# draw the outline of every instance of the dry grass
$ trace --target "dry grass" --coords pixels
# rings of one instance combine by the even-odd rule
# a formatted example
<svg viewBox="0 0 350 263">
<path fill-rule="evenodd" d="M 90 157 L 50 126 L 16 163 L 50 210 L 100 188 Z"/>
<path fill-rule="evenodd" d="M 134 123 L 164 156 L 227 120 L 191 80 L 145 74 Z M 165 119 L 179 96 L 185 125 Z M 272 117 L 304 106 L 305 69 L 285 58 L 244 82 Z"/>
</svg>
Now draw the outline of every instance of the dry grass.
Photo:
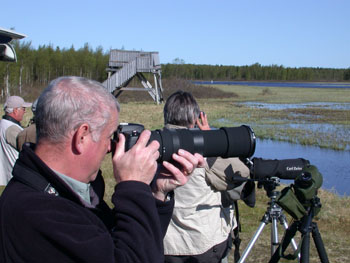
<svg viewBox="0 0 350 263">
<path fill-rule="evenodd" d="M 306 122 L 315 121 L 309 116 L 318 116 L 320 123 L 341 123 L 349 125 L 349 111 L 333 111 L 318 109 L 285 111 L 257 110 L 251 109 L 238 103 L 244 101 L 258 101 L 276 103 L 298 103 L 314 101 L 350 102 L 350 90 L 332 89 L 301 89 L 277 88 L 271 87 L 267 88 L 249 87 L 219 86 L 210 88 L 206 87 L 196 87 L 180 80 L 168 82 L 164 81 L 163 86 L 165 90 L 165 99 L 171 93 L 179 88 L 193 92 L 201 107 L 207 114 L 210 120 L 226 119 L 231 123 L 255 123 L 268 124 L 273 127 L 282 121 L 291 122 L 289 115 L 291 112 L 303 116 L 293 120 L 297 122 Z M 350 261 L 350 197 L 340 197 L 332 193 L 321 190 L 318 195 L 321 199 L 322 207 L 320 214 L 315 219 L 318 225 L 330 262 L 337 263 Z M 162 105 L 155 105 L 146 92 L 137 92 L 133 94 L 124 92 L 119 99 L 122 107 L 120 122 L 131 122 L 144 124 L 147 129 L 157 129 L 163 126 Z M 260 224 L 261 219 L 265 212 L 269 201 L 264 190 L 257 188 L 257 200 L 255 208 L 250 208 L 240 203 L 240 216 L 242 224 L 242 231 L 240 235 L 242 239 L 241 254 Z M 267 262 L 270 256 L 270 234 L 271 224 L 268 223 L 249 255 L 246 262 Z M 106 183 L 106 191 L 105 200 L 110 204 L 111 197 L 115 184 L 110 160 L 111 156 L 107 155 L 101 167 Z M 311 241 L 310 262 L 319 262 L 316 250 Z M 280 133 L 284 135 L 292 131 L 272 129 L 266 136 L 271 136 Z M 32 116 L 29 110 L 22 124 L 26 125 Z M 259 135 L 264 136 L 265 129 L 254 131 Z M 279 227 L 280 237 L 283 233 L 283 228 Z M 229 262 L 234 262 L 231 254 Z"/>
<path fill-rule="evenodd" d="M 238 101 L 254 101 L 276 103 L 296 103 L 328 101 L 329 102 L 349 102 L 350 89 L 324 88 L 299 88 L 277 87 L 263 87 L 245 86 L 223 85 L 211 85 L 211 87 L 216 88 L 223 91 L 228 93 L 232 92 L 238 95 Z"/>
<path fill-rule="evenodd" d="M 178 90 L 182 90 L 187 91 L 193 94 L 196 99 L 219 98 L 233 98 L 239 96 L 235 92 L 229 91 L 228 92 L 218 89 L 214 87 L 202 86 L 197 86 L 188 81 L 180 79 L 166 79 L 162 81 L 162 86 L 164 90 L 163 97 L 164 95 L 164 100 L 173 93 Z M 126 91 L 121 94 L 118 99 L 121 103 L 138 102 L 150 102 L 150 96 L 147 92 L 137 91 Z M 140 84 L 137 82 L 133 82 L 134 86 L 140 87 Z"/>
<path fill-rule="evenodd" d="M 321 200 L 322 206 L 321 211 L 314 220 L 317 224 L 330 262 L 349 262 L 350 258 L 350 247 L 347 245 L 350 244 L 350 219 L 348 216 L 350 209 L 350 197 L 340 197 L 332 193 L 320 189 L 318 196 Z M 255 208 L 249 208 L 241 202 L 239 206 L 242 226 L 242 231 L 240 235 L 242 242 L 240 250 L 242 254 L 247 245 L 260 225 L 262 217 L 267 209 L 269 199 L 263 189 L 257 189 L 257 202 Z M 271 230 L 272 224 L 268 223 L 265 227 L 247 258 L 246 262 L 268 262 L 270 258 L 271 240 Z M 313 241 L 311 237 L 310 246 L 310 262 L 318 262 L 320 261 Z M 280 241 L 284 233 L 283 227 L 279 225 L 278 229 Z M 295 235 L 297 243 L 300 239 L 300 233 L 299 232 Z M 291 217 L 284 212 L 287 217 L 289 224 L 291 223 Z M 282 259 L 281 262 L 291 262 Z M 233 262 L 233 258 L 231 253 L 231 262 Z M 289 247 L 289 253 L 292 251 Z"/>
<path fill-rule="evenodd" d="M 314 220 L 317 224 L 330 262 L 337 263 L 349 262 L 350 258 L 350 223 L 349 210 L 350 212 L 350 197 L 340 197 L 333 193 L 320 189 L 318 195 L 322 204 L 321 211 Z M 240 219 L 242 226 L 242 231 L 239 235 L 242 240 L 240 251 L 241 255 L 261 223 L 261 219 L 267 210 L 269 199 L 264 189 L 256 188 L 256 205 L 253 209 L 247 206 L 242 202 L 239 202 Z M 272 224 L 268 223 L 265 227 L 249 254 L 245 262 L 268 262 L 270 258 L 271 242 L 271 230 Z M 105 200 L 111 205 L 111 196 L 115 185 L 110 164 L 110 155 L 108 155 L 105 160 L 102 166 L 103 171 L 106 182 L 106 193 Z M 310 247 L 310 263 L 319 262 L 318 253 L 311 238 Z M 281 240 L 284 233 L 284 228 L 278 224 L 279 240 Z M 300 232 L 295 235 L 297 243 L 300 239 Z M 291 217 L 284 212 L 287 217 L 288 223 L 291 224 Z M 229 257 L 230 262 L 234 262 L 232 251 Z M 280 191 L 286 185 L 276 188 Z M 281 259 L 281 262 L 291 262 Z M 289 253 L 292 251 L 289 247 Z"/>
<path fill-rule="evenodd" d="M 230 124 L 254 123 L 271 125 L 271 130 L 265 129 L 258 130 L 257 135 L 274 136 L 280 134 L 284 136 L 298 136 L 298 130 L 275 129 L 276 123 L 295 121 L 305 123 L 316 120 L 320 123 L 339 123 L 350 124 L 349 111 L 336 111 L 324 109 L 292 110 L 259 110 L 243 106 L 238 102 L 247 101 L 262 101 L 274 103 L 298 103 L 314 101 L 325 101 L 344 102 L 350 102 L 349 90 L 302 89 L 242 87 L 228 87 L 217 86 L 210 88 L 201 87 L 196 90 L 196 97 L 202 110 L 206 112 L 211 120 L 228 119 Z M 350 258 L 350 220 L 348 216 L 350 209 L 350 197 L 341 197 L 329 192 L 320 190 L 319 195 L 322 205 L 322 210 L 315 220 L 318 225 L 330 262 L 348 262 Z M 146 102 L 123 102 L 121 117 L 123 121 L 142 123 L 149 129 L 157 129 L 163 126 L 162 107 L 154 105 L 146 93 Z M 268 205 L 268 199 L 264 190 L 258 188 L 256 208 L 250 208 L 240 203 L 240 213 L 242 225 L 242 231 L 240 235 L 242 240 L 241 254 L 257 229 Z M 270 238 L 271 224 L 267 224 L 245 262 L 268 262 L 270 255 Z M 313 242 L 310 243 L 310 262 L 319 262 L 317 252 Z M 169 94 L 181 87 L 185 90 L 191 91 L 193 87 L 176 82 L 172 84 Z M 108 186 L 106 200 L 110 201 L 112 186 Z M 285 230 L 279 225 L 279 234 L 281 239 Z M 108 170 L 109 161 L 105 160 L 103 167 Z M 305 137 L 305 133 L 301 130 L 299 135 Z M 296 234 L 296 240 L 300 240 L 300 234 Z M 291 114 L 296 114 L 302 117 L 297 118 Z M 231 253 L 230 262 L 234 261 Z M 310 136 L 318 137 L 311 132 Z M 213 123 L 218 126 L 223 123 Z M 287 215 L 289 223 L 291 218 Z M 114 181 L 108 178 L 108 182 Z M 314 142 L 304 142 L 309 144 Z"/>
</svg>

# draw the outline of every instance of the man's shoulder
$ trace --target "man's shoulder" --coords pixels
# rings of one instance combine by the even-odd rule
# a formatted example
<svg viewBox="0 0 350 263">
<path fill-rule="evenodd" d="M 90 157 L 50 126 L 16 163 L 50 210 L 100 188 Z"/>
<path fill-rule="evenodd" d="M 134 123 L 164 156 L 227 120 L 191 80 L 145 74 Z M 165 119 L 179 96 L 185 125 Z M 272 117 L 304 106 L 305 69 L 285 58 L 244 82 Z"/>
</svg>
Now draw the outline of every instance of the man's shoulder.
<svg viewBox="0 0 350 263">
<path fill-rule="evenodd" d="M 20 134 L 31 132 L 36 132 L 36 126 L 34 123 L 30 125 L 22 130 L 21 130 Z"/>
<path fill-rule="evenodd" d="M 50 198 L 50 195 L 44 193 L 34 189 L 27 185 L 14 179 L 11 179 L 11 180 L 8 184 L 3 192 L 3 193 L 0 200 L 2 205 L 9 202 L 11 203 L 11 206 L 20 206 L 17 208 L 21 208 L 25 209 L 30 206 L 37 202 L 44 201 L 42 200 Z"/>
<path fill-rule="evenodd" d="M 15 134 L 16 136 L 24 129 L 22 128 L 16 124 L 12 124 L 14 125 L 9 126 L 6 131 L 7 134 Z"/>
<path fill-rule="evenodd" d="M 15 124 L 13 124 L 6 129 L 5 133 L 5 137 L 8 144 L 9 144 L 16 149 L 17 149 L 17 137 L 18 135 L 23 129 L 19 126 Z"/>
<path fill-rule="evenodd" d="M 9 120 L 5 119 L 1 119 L 0 122 L 0 128 L 3 129 L 7 130 L 10 127 L 14 126 L 20 128 L 21 128 L 20 126 L 13 122 Z"/>
<path fill-rule="evenodd" d="M 29 218 L 40 218 L 40 216 L 49 216 L 51 215 L 58 218 L 62 216 L 65 217 L 80 217 L 84 213 L 89 213 L 87 209 L 76 203 L 66 198 L 52 194 L 49 194 L 43 191 L 36 190 L 27 185 L 15 180 L 11 180 L 7 187 L 5 189 L 0 199 L 1 213 L 9 215 L 16 218 L 21 218 L 24 220 L 32 220 Z"/>
</svg>

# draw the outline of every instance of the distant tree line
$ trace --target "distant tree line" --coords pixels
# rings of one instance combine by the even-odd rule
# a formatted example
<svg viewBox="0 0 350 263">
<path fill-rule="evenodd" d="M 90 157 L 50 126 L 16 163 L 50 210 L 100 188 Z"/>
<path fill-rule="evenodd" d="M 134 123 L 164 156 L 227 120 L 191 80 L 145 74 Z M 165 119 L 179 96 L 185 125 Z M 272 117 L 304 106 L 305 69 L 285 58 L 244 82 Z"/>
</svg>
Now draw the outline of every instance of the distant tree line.
<svg viewBox="0 0 350 263">
<path fill-rule="evenodd" d="M 346 69 L 318 68 L 305 67 L 297 68 L 293 68 L 275 65 L 263 66 L 258 63 L 248 66 L 235 66 L 213 65 L 201 65 L 177 63 L 179 60 L 175 58 L 174 63 L 162 65 L 162 74 L 163 78 L 174 77 L 195 80 L 210 80 L 233 81 L 350 81 L 350 67 Z"/>
<path fill-rule="evenodd" d="M 109 55 L 109 51 L 105 52 L 101 46 L 93 50 L 87 42 L 82 48 L 76 49 L 72 46 L 70 49 L 55 47 L 48 45 L 39 46 L 36 50 L 32 47 L 31 42 L 21 41 L 12 41 L 17 54 L 18 63 L 10 63 L 0 62 L 0 95 L 2 100 L 9 95 L 20 95 L 35 99 L 44 87 L 54 78 L 65 75 L 73 75 L 87 77 L 101 82 L 107 79 L 107 74 L 106 69 L 108 65 Z M 283 81 L 350 81 L 350 67 L 346 69 L 318 68 L 291 68 L 275 65 L 267 66 L 263 66 L 258 63 L 252 65 L 242 66 L 206 65 L 185 64 L 184 60 L 177 58 L 172 63 L 162 64 L 162 77 L 166 79 L 174 78 L 192 80 L 232 80 Z"/>
<path fill-rule="evenodd" d="M 30 42 L 14 41 L 12 43 L 16 51 L 17 57 L 17 63 L 8 63 L 0 62 L 0 87 L 1 97 L 3 98 L 9 95 L 19 94 L 25 96 L 29 94 L 35 98 L 48 83 L 53 79 L 60 76 L 69 75 L 82 76 L 102 82 L 107 78 L 106 68 L 108 64 L 109 54 L 105 53 L 102 47 L 99 47 L 94 50 L 87 44 L 82 48 L 76 50 L 73 46 L 68 49 L 55 48 L 51 45 L 47 45 L 39 46 L 36 50 L 32 47 Z"/>
</svg>

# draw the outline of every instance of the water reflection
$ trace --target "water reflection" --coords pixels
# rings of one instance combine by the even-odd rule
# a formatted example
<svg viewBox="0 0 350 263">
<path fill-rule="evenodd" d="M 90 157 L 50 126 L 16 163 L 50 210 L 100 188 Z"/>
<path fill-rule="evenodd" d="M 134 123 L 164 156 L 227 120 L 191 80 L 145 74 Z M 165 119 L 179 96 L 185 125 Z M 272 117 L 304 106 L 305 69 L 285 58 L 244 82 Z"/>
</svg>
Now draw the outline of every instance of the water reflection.
<svg viewBox="0 0 350 263">
<path fill-rule="evenodd" d="M 343 150 L 348 151 L 350 150 L 350 132 L 349 125 L 332 124 L 322 123 L 295 123 L 287 122 L 287 124 L 285 120 L 275 120 L 275 122 L 281 121 L 283 123 L 279 124 L 269 124 L 245 123 L 247 125 L 251 126 L 253 130 L 264 129 L 275 129 L 275 138 L 285 141 L 287 137 L 283 132 L 278 135 L 278 131 L 283 131 L 287 129 L 290 129 L 303 131 L 303 136 L 307 138 L 307 136 L 313 136 L 315 143 L 316 144 L 326 148 L 335 148 Z M 238 126 L 242 124 L 223 118 L 212 121 L 212 124 L 219 127 L 224 126 Z M 298 143 L 298 137 L 288 138 L 293 140 L 293 142 Z"/>
<path fill-rule="evenodd" d="M 248 107 L 265 109 L 274 110 L 294 109 L 315 108 L 322 108 L 336 110 L 350 110 L 350 103 L 343 103 L 321 102 L 314 102 L 295 104 L 275 104 L 259 102 L 243 102 L 239 104 L 242 104 L 248 106 Z"/>
<path fill-rule="evenodd" d="M 193 81 L 194 84 L 198 84 L 202 85 L 206 84 L 223 85 L 234 85 L 247 86 L 268 87 L 287 87 L 308 88 L 350 88 L 350 83 L 345 82 L 341 83 L 323 82 L 305 82 L 307 83 L 299 82 L 282 82 L 250 81 L 215 81 L 211 80 L 213 81 Z"/>
<path fill-rule="evenodd" d="M 270 140 L 259 140 L 258 138 L 254 157 L 259 157 L 267 159 L 286 159 L 303 158 L 309 160 L 311 164 L 315 165 L 322 174 L 324 179 L 322 188 L 333 191 L 340 195 L 350 195 L 350 175 L 348 166 L 350 162 L 350 151 L 336 151 L 328 149 L 324 149 L 312 146 L 306 146 Z M 284 183 L 290 184 L 294 181 L 284 181 Z"/>
<path fill-rule="evenodd" d="M 306 129 L 310 130 L 314 132 L 321 132 L 350 138 L 350 132 L 347 128 L 347 126 L 338 124 L 336 125 L 324 123 L 306 123 L 308 124 L 302 123 L 289 123 L 285 125 L 287 126 L 294 129 Z"/>
</svg>

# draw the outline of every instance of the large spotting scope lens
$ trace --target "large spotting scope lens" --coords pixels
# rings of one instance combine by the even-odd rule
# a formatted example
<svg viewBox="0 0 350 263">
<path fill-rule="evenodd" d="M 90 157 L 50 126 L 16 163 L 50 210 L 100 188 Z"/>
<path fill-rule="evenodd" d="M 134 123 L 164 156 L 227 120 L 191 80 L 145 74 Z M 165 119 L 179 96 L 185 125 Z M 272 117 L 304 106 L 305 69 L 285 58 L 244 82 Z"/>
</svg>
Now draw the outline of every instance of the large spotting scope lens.
<svg viewBox="0 0 350 263">
<path fill-rule="evenodd" d="M 239 127 L 224 127 L 217 129 L 210 130 L 188 129 L 164 129 L 151 131 L 150 141 L 157 140 L 160 145 L 159 150 L 160 156 L 157 161 L 159 162 L 172 160 L 172 154 L 176 152 L 180 149 L 186 150 L 193 154 L 197 153 L 201 154 L 205 157 L 219 157 L 227 158 L 232 157 L 249 158 L 255 153 L 256 138 L 252 129 L 249 126 L 243 125 Z M 114 140 L 117 140 L 119 132 L 124 134 L 126 138 L 126 151 L 132 147 L 136 142 L 139 136 L 144 129 L 144 126 L 140 124 L 123 123 L 118 126 L 118 130 L 114 133 Z"/>
</svg>

